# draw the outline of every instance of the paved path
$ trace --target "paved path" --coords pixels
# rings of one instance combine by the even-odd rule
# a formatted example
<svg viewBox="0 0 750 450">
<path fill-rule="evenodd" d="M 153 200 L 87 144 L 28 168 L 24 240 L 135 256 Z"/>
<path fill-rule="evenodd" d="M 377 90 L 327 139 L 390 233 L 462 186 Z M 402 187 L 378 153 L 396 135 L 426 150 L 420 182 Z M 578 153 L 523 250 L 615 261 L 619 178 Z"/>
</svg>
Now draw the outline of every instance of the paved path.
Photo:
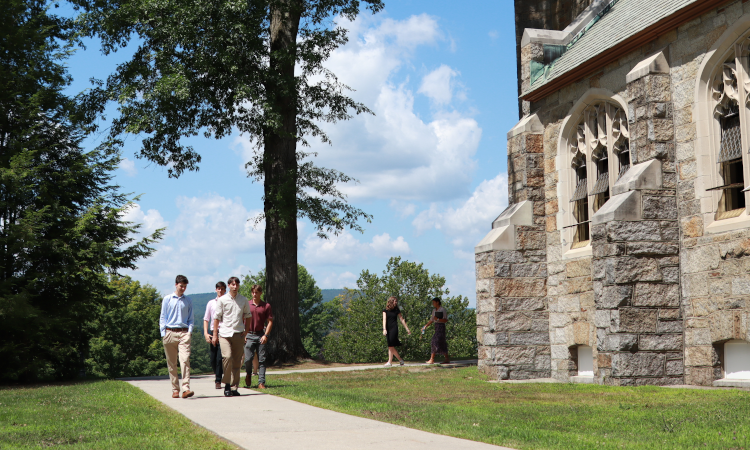
<svg viewBox="0 0 750 450">
<path fill-rule="evenodd" d="M 445 448 L 453 450 L 489 450 L 510 449 L 472 441 L 439 435 L 322 409 L 279 397 L 246 389 L 240 389 L 241 397 L 223 398 L 223 390 L 215 389 L 212 375 L 191 377 L 191 387 L 197 394 L 191 399 L 172 399 L 169 379 L 161 377 L 126 380 L 199 425 L 245 449 L 345 450 L 431 450 Z M 359 366 L 353 368 L 312 369 L 286 372 L 361 370 L 381 366 Z M 282 371 L 268 373 L 269 378 L 280 375 Z"/>
</svg>

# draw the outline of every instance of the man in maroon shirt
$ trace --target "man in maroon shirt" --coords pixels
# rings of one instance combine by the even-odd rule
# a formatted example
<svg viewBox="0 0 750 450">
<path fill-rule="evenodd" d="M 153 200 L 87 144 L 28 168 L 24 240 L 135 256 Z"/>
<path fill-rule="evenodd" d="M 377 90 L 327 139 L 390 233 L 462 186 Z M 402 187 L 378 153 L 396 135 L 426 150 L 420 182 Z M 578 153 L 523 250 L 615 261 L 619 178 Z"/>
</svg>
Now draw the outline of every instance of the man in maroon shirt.
<svg viewBox="0 0 750 450">
<path fill-rule="evenodd" d="M 261 286 L 256 284 L 252 288 L 252 299 L 250 302 L 250 309 L 252 313 L 252 317 L 248 318 L 250 322 L 249 332 L 246 337 L 246 342 L 244 351 L 247 371 L 245 381 L 248 388 L 250 387 L 251 383 L 252 363 L 255 353 L 258 352 L 259 371 L 259 378 L 258 389 L 266 389 L 265 382 L 265 374 L 266 346 L 273 324 L 274 319 L 271 306 L 270 304 L 261 300 L 262 290 Z"/>
</svg>

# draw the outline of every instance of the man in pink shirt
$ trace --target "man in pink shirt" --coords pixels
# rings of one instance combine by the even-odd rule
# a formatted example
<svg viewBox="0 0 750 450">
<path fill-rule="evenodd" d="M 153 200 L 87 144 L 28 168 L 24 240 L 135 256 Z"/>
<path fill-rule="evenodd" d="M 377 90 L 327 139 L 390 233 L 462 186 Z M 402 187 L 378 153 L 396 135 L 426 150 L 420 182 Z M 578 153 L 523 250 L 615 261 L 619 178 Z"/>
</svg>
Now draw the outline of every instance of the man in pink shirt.
<svg viewBox="0 0 750 450">
<path fill-rule="evenodd" d="M 213 326 L 213 318 L 217 299 L 226 294 L 226 285 L 222 280 L 216 283 L 216 290 L 217 297 L 209 301 L 206 307 L 203 321 L 204 337 L 209 344 L 210 354 L 210 361 L 212 369 L 215 374 L 215 389 L 222 389 L 221 383 L 223 372 L 223 366 L 220 346 L 212 344 Z"/>
</svg>

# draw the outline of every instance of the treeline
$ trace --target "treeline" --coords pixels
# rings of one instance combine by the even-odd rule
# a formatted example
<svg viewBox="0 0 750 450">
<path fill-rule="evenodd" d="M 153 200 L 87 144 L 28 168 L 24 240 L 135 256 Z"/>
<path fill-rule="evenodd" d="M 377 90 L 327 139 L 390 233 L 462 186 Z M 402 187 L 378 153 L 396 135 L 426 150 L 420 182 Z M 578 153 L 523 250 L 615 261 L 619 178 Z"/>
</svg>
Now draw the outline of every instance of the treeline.
<svg viewBox="0 0 750 450">
<path fill-rule="evenodd" d="M 52 8 L 47 2 L 31 0 L 2 0 L 0 70 L 0 329 L 4 330 L 0 344 L 0 381 L 72 378 L 82 373 L 91 354 L 89 344 L 108 320 L 106 313 L 117 306 L 108 282 L 109 275 L 123 269 L 133 269 L 137 261 L 152 254 L 151 244 L 161 236 L 161 231 L 137 242 L 133 238 L 139 228 L 121 219 L 133 199 L 121 194 L 111 182 L 111 174 L 121 160 L 112 142 L 105 141 L 93 150 L 83 151 L 82 140 L 93 131 L 96 112 L 78 98 L 68 97 L 64 92 L 71 81 L 64 64 L 76 38 L 74 21 L 51 14 Z"/>
</svg>

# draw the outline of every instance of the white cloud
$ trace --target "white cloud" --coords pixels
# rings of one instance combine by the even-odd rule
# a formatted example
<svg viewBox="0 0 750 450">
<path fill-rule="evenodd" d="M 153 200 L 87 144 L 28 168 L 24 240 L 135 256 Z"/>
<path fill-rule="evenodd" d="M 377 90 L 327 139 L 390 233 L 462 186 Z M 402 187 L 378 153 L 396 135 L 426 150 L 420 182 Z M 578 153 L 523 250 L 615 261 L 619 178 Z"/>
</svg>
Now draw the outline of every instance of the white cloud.
<svg viewBox="0 0 750 450">
<path fill-rule="evenodd" d="M 431 72 L 423 78 L 422 83 L 418 91 L 431 99 L 435 103 L 439 105 L 444 105 L 450 103 L 453 95 L 452 78 L 459 74 L 446 65 L 442 65 L 438 68 Z"/>
<path fill-rule="evenodd" d="M 349 95 L 372 109 L 375 115 L 364 114 L 343 122 L 321 125 L 334 144 L 328 145 L 313 141 L 311 150 L 318 153 L 315 164 L 337 169 L 359 180 L 359 184 L 341 185 L 340 189 L 352 200 L 381 199 L 405 201 L 441 201 L 468 196 L 476 162 L 473 158 L 480 141 L 482 130 L 472 117 L 456 111 L 447 111 L 449 104 L 443 103 L 444 109 L 425 120 L 415 109 L 415 86 L 409 81 L 414 70 L 412 62 L 417 47 L 438 44 L 444 38 L 436 19 L 423 14 L 399 21 L 387 18 L 360 18 L 354 22 L 340 22 L 349 29 L 349 43 L 333 51 L 325 65 L 338 76 L 340 81 L 354 89 Z M 252 146 L 247 137 L 241 137 L 234 143 L 246 160 L 251 154 Z M 450 75 L 451 99 L 459 97 L 455 89 L 457 73 L 449 68 L 454 75 Z M 426 87 L 444 102 L 446 93 L 439 93 L 436 87 Z"/>
<path fill-rule="evenodd" d="M 400 214 L 401 218 L 404 218 L 415 214 L 417 206 L 413 203 L 400 202 L 392 199 L 389 206 Z"/>
<path fill-rule="evenodd" d="M 327 239 L 321 239 L 312 233 L 305 239 L 301 253 L 305 264 L 337 265 L 342 266 L 351 265 L 370 256 L 384 257 L 409 255 L 412 251 L 402 235 L 393 240 L 387 232 L 373 237 L 370 243 L 361 242 L 347 230 L 336 236 L 331 236 Z"/>
<path fill-rule="evenodd" d="M 156 229 L 166 227 L 168 224 L 161 215 L 159 211 L 154 209 L 150 209 L 144 213 L 140 205 L 136 203 L 132 203 L 128 209 L 123 212 L 122 219 L 128 222 L 141 225 L 138 235 L 143 236 L 152 234 Z"/>
<path fill-rule="evenodd" d="M 412 223 L 419 234 L 429 229 L 436 229 L 443 232 L 457 249 L 467 252 L 491 229 L 491 223 L 507 205 L 507 176 L 503 173 L 490 180 L 484 180 L 476 189 L 470 198 L 456 208 L 436 203 L 432 203 L 428 209 L 419 213 Z"/>
<path fill-rule="evenodd" d="M 262 221 L 255 230 L 253 218 L 260 212 L 247 210 L 240 199 L 228 199 L 218 195 L 207 195 L 200 197 L 179 197 L 175 200 L 180 214 L 168 227 L 163 241 L 155 246 L 156 252 L 151 258 L 138 262 L 139 270 L 125 273 L 135 276 L 140 281 L 150 283 L 168 292 L 172 286 L 175 275 L 182 274 L 189 278 L 191 292 L 210 292 L 217 280 L 225 280 L 230 276 L 242 276 L 249 270 L 257 271 L 265 266 L 264 250 L 264 225 Z M 126 219 L 141 223 L 148 230 L 165 224 L 156 210 L 150 210 L 144 215 L 138 205 L 127 212 Z"/>
<path fill-rule="evenodd" d="M 492 30 L 488 32 L 488 36 L 493 40 L 495 40 L 499 37 L 499 33 L 495 30 Z"/>
<path fill-rule="evenodd" d="M 341 273 L 332 272 L 319 279 L 322 280 L 316 284 L 323 289 L 339 289 L 345 287 L 352 289 L 356 288 L 356 283 L 358 276 L 351 272 L 346 271 Z"/>
<path fill-rule="evenodd" d="M 133 161 L 127 158 L 123 158 L 119 164 L 119 168 L 125 172 L 128 176 L 132 177 L 136 176 L 138 172 Z"/>
</svg>

